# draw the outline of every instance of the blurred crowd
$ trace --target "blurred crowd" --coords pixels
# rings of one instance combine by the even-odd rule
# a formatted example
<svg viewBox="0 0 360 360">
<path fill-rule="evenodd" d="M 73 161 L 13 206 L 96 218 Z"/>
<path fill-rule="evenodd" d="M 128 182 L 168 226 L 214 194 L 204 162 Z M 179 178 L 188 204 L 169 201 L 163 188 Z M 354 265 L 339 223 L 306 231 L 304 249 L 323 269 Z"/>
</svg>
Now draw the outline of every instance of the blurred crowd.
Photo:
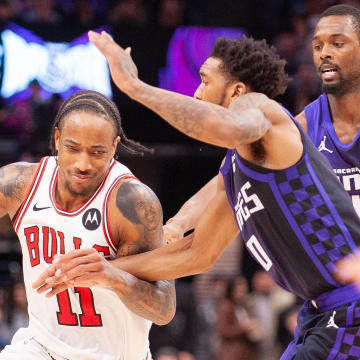
<svg viewBox="0 0 360 360">
<path fill-rule="evenodd" d="M 264 38 L 276 47 L 280 55 L 287 60 L 286 69 L 292 79 L 285 94 L 277 99 L 295 115 L 302 111 L 303 107 L 316 98 L 321 90 L 312 61 L 311 39 L 314 25 L 319 14 L 326 8 L 334 4 L 343 3 L 360 6 L 360 0 L 321 0 L 316 2 L 309 0 L 251 0 L 243 1 L 221 0 L 45 0 L 0 0 L 0 29 L 8 21 L 12 21 L 31 30 L 50 41 L 71 41 L 77 35 L 104 25 L 110 26 L 115 39 L 126 46 L 132 45 L 132 53 L 139 70 L 141 78 L 152 85 L 158 85 L 159 70 L 166 65 L 166 51 L 174 30 L 181 25 L 219 26 L 224 27 L 240 27 L 246 30 L 249 35 L 259 39 Z M 31 97 L 13 104 L 0 104 L 0 138 L 11 139 L 15 138 L 21 144 L 16 149 L 15 156 L 27 159 L 32 156 L 37 158 L 47 152 L 48 125 L 62 100 L 60 96 L 44 96 L 35 80 L 30 86 Z M 153 132 L 146 131 L 139 133 L 137 124 L 129 125 L 130 137 L 147 142 L 167 142 L 170 134 L 183 143 L 186 139 L 167 130 L 165 126 L 156 124 Z M 123 95 L 115 91 L 115 100 L 119 105 L 122 113 L 129 119 L 149 115 L 146 111 L 133 104 Z M 0 144 L 0 163 L 7 162 L 6 152 Z M 14 150 L 9 155 L 14 156 Z"/>
<path fill-rule="evenodd" d="M 147 82 L 157 86 L 157 71 L 166 63 L 166 50 L 174 30 L 181 25 L 240 27 L 246 29 L 249 35 L 257 39 L 266 38 L 287 61 L 286 69 L 292 79 L 286 93 L 277 99 L 295 115 L 320 94 L 320 86 L 313 63 L 311 41 L 313 29 L 319 14 L 328 7 L 335 4 L 348 4 L 360 7 L 360 0 L 246 0 L 240 1 L 220 0 L 0 0 L 0 27 L 11 21 L 49 36 L 49 40 L 56 41 L 62 36 L 71 40 L 73 35 L 104 25 L 111 25 L 115 38 L 132 44 L 141 76 Z M 299 300 L 277 287 L 265 272 L 258 270 L 252 276 L 242 277 L 241 258 L 239 254 L 239 266 L 233 276 L 225 276 L 221 273 L 212 275 L 211 284 L 204 297 L 198 295 L 193 278 L 177 281 L 177 298 L 178 308 L 175 318 L 169 325 L 162 327 L 154 326 L 151 333 L 152 352 L 156 360 L 201 360 L 234 359 L 275 360 L 293 337 Z M 49 96 L 44 93 L 35 79 L 29 86 L 30 97 L 13 103 L 0 102 L 0 166 L 15 160 L 34 161 L 48 153 L 48 139 L 51 123 L 62 100 L 59 94 Z M 22 269 L 10 270 L 17 261 L 7 262 L 0 257 L 0 273 L 8 274 L 1 277 L 0 290 L 0 347 L 8 343 L 15 330 L 27 323 L 25 291 L 19 275 Z M 154 131 L 139 133 L 136 123 L 132 127 L 128 124 L 125 129 L 130 137 L 149 143 L 156 142 L 169 142 L 169 132 Z M 126 118 L 137 118 L 145 116 L 139 106 L 131 105 L 119 94 L 115 94 L 115 99 Z M 8 249 L 1 245 L 3 237 L 11 236 L 0 218 L 0 253 L 5 259 Z M 168 200 L 160 195 L 161 200 L 165 207 Z M 188 193 L 194 193 L 196 189 L 190 189 Z M 175 213 L 175 208 L 168 212 Z"/>
<path fill-rule="evenodd" d="M 164 327 L 155 327 L 150 334 L 151 345 L 156 360 L 243 360 L 247 359 L 258 360 L 273 360 L 278 359 L 293 336 L 296 325 L 296 317 L 300 302 L 292 295 L 276 286 L 267 273 L 262 270 L 257 270 L 249 283 L 245 277 L 238 275 L 229 277 L 214 275 L 211 280 L 211 289 L 205 298 L 201 300 L 196 295 L 196 291 L 191 291 L 191 285 L 183 280 L 177 281 L 177 292 L 178 308 L 174 320 L 168 325 Z"/>
</svg>

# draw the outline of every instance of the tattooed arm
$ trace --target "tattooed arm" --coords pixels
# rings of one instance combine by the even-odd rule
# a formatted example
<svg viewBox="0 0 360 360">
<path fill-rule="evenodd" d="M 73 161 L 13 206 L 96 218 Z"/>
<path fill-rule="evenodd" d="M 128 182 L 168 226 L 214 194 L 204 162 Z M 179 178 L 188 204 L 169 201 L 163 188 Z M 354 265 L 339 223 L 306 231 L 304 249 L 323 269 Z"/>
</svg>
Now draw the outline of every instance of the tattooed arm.
<svg viewBox="0 0 360 360">
<path fill-rule="evenodd" d="M 120 241 L 118 253 L 118 257 L 122 257 L 146 252 L 165 245 L 162 227 L 163 221 L 162 210 L 160 202 L 152 190 L 145 185 L 135 180 L 128 180 L 121 183 L 116 195 L 116 207 L 121 215 L 121 219 L 116 219 L 117 226 Z M 128 273 L 124 273 L 124 285 L 119 288 L 118 294 L 126 306 L 135 313 L 160 325 L 168 323 L 174 317 L 176 305 L 174 281 L 159 281 L 151 283 L 139 279 Z M 115 228 L 114 223 L 112 228 Z"/>
<path fill-rule="evenodd" d="M 173 281 L 159 281 L 151 283 L 139 279 L 117 267 L 116 260 L 110 261 L 105 260 L 95 249 L 80 249 L 56 257 L 52 264 L 39 278 L 33 285 L 41 293 L 53 288 L 46 296 L 52 296 L 69 287 L 79 286 L 88 287 L 95 285 L 102 285 L 115 291 L 124 304 L 132 311 L 138 315 L 160 325 L 168 323 L 174 316 L 176 307 L 175 288 Z M 124 180 L 111 194 L 109 202 L 109 224 L 113 239 L 118 239 L 118 259 L 125 258 L 131 255 L 142 253 L 160 247 L 164 245 L 162 226 L 162 209 L 159 201 L 153 191 L 143 184 L 135 180 Z M 52 277 L 46 281 L 49 276 Z"/>
<path fill-rule="evenodd" d="M 208 271 L 224 250 L 239 232 L 232 210 L 227 200 L 225 189 L 221 188 L 210 202 L 197 223 L 194 233 L 187 237 L 165 246 L 160 247 L 153 250 L 128 256 L 119 257 L 111 262 L 113 268 L 122 269 L 139 278 L 149 281 L 156 281 L 164 279 L 173 279 Z M 82 263 L 76 261 L 74 253 L 61 255 L 62 271 L 54 275 L 54 269 L 50 267 L 48 271 L 42 274 L 33 285 L 40 292 L 53 288 L 51 294 L 57 293 L 71 286 L 92 286 L 85 280 L 92 279 L 91 267 L 83 266 L 77 266 Z M 138 221 L 138 212 L 132 211 L 134 222 Z M 82 254 L 86 250 L 77 250 L 78 254 Z M 139 252 L 140 245 L 135 245 Z M 68 282 L 69 278 L 76 283 Z M 148 210 L 144 214 L 152 214 Z M 148 216 L 147 222 L 152 218 Z"/>
<path fill-rule="evenodd" d="M 31 164 L 22 162 L 8 165 L 0 168 L 0 217 L 7 214 L 11 217 L 13 216 L 23 201 L 37 168 L 38 164 Z"/>
<path fill-rule="evenodd" d="M 91 42 L 101 51 L 108 61 L 113 80 L 118 87 L 130 97 L 151 109 L 176 128 L 189 136 L 211 144 L 227 148 L 236 148 L 240 146 L 249 144 L 263 137 L 271 127 L 272 121 L 264 112 L 271 108 L 273 112 L 277 112 L 276 119 L 285 116 L 283 111 L 279 105 L 262 94 L 251 93 L 245 96 L 241 96 L 233 102 L 239 102 L 238 106 L 234 106 L 229 110 L 224 107 L 165 90 L 153 87 L 144 83 L 138 79 L 137 69 L 131 58 L 129 49 L 124 50 L 119 46 L 104 32 L 100 35 L 90 31 L 89 36 Z"/>
</svg>

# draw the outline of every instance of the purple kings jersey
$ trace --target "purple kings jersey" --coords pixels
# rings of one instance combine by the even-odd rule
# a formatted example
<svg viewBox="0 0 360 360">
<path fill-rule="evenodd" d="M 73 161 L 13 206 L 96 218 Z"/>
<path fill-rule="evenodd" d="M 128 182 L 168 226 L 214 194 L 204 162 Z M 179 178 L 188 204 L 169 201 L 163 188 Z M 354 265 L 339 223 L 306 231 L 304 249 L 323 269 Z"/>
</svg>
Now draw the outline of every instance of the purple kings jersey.
<svg viewBox="0 0 360 360">
<path fill-rule="evenodd" d="M 360 133 L 360 129 L 351 144 L 343 144 L 337 136 L 333 125 L 329 107 L 328 98 L 324 93 L 320 97 L 305 107 L 305 112 L 308 128 L 308 135 L 321 153 L 328 159 L 335 173 L 346 190 L 351 197 L 353 204 L 358 215 L 360 216 L 360 143 L 359 139 Z"/>
<path fill-rule="evenodd" d="M 240 157 L 236 150 L 228 150 L 225 162 L 221 170 L 229 203 L 233 210 L 243 240 L 253 257 L 257 260 L 279 285 L 304 299 L 316 299 L 320 295 L 341 287 L 334 275 L 337 271 L 336 262 L 343 257 L 354 251 L 360 243 L 360 222 L 349 197 L 335 175 L 329 163 L 317 149 L 301 127 L 297 125 L 301 134 L 304 147 L 303 155 L 297 163 L 285 170 L 271 170 L 252 163 Z"/>
</svg>

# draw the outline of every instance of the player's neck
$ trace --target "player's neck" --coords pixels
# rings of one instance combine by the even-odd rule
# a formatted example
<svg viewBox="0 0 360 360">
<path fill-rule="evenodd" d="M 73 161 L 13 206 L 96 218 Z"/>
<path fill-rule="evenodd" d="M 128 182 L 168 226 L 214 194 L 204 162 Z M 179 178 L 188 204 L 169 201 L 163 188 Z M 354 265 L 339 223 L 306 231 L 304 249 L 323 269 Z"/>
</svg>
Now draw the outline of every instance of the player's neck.
<svg viewBox="0 0 360 360">
<path fill-rule="evenodd" d="M 358 110 L 358 105 L 360 102 L 360 93 L 356 92 L 353 92 L 337 98 L 334 94 L 327 94 L 328 97 L 331 115 L 334 123 L 338 122 L 351 124 L 357 127 L 360 127 L 360 114 Z"/>
<path fill-rule="evenodd" d="M 62 180 L 60 174 L 58 180 L 55 186 L 55 199 L 57 206 L 58 206 L 67 211 L 73 211 L 77 209 L 87 201 L 92 195 L 92 194 L 84 196 L 70 192 L 66 185 L 65 181 Z"/>
</svg>

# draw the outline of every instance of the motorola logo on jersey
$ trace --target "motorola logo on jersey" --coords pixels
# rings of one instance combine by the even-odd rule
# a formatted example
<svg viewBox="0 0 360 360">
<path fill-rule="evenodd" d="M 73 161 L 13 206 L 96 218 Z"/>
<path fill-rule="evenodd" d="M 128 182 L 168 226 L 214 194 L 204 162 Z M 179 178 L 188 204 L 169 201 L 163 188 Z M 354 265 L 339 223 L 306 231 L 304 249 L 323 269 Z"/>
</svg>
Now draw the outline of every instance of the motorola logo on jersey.
<svg viewBox="0 0 360 360">
<path fill-rule="evenodd" d="M 95 208 L 93 208 L 88 210 L 83 214 L 82 221 L 84 227 L 88 230 L 92 231 L 97 229 L 100 226 L 101 222 L 101 214 L 99 210 Z"/>
</svg>

